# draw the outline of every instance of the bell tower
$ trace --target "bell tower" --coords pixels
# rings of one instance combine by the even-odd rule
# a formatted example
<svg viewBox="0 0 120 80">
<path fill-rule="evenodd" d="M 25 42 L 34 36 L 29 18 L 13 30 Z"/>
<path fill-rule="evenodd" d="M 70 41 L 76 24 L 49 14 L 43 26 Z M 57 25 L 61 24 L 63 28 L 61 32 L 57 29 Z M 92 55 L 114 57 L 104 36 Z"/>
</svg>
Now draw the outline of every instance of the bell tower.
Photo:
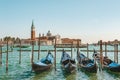
<svg viewBox="0 0 120 80">
<path fill-rule="evenodd" d="M 35 40 L 35 27 L 33 22 L 32 20 L 31 31 L 31 40 Z"/>
</svg>

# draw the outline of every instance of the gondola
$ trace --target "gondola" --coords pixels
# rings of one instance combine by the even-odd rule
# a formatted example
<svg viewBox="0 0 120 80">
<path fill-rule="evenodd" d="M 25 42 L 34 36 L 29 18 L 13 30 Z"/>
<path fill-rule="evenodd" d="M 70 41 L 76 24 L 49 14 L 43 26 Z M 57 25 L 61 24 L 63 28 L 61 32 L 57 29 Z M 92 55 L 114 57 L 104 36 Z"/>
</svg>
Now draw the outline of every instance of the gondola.
<svg viewBox="0 0 120 80">
<path fill-rule="evenodd" d="M 64 73 L 71 73 L 75 72 L 76 68 L 76 64 L 75 59 L 73 59 L 68 55 L 70 54 L 66 53 L 63 49 L 63 52 L 61 58 L 61 62 L 60 60 L 62 70 L 66 72 Z"/>
<path fill-rule="evenodd" d="M 105 69 L 107 69 L 114 72 L 120 72 L 120 64 L 117 63 L 113 61 L 107 57 L 104 57 L 103 62 Z"/>
<path fill-rule="evenodd" d="M 48 70 L 52 67 L 54 60 L 54 58 L 51 52 L 49 51 L 46 57 L 41 59 L 39 62 L 33 62 L 32 65 L 32 70 L 36 72 L 37 73 L 42 72 Z"/>
<path fill-rule="evenodd" d="M 97 66 L 95 61 L 88 58 L 83 54 L 78 52 L 77 51 L 77 56 L 78 64 L 78 68 L 79 68 L 84 71 L 86 72 L 95 73 L 97 72 Z"/>
<path fill-rule="evenodd" d="M 106 56 L 103 56 L 103 69 L 109 70 L 113 72 L 120 72 L 120 64 L 117 63 L 113 61 Z M 99 63 L 100 61 L 100 54 L 95 52 L 94 50 L 94 54 L 93 54 L 95 58 L 96 58 Z"/>
</svg>

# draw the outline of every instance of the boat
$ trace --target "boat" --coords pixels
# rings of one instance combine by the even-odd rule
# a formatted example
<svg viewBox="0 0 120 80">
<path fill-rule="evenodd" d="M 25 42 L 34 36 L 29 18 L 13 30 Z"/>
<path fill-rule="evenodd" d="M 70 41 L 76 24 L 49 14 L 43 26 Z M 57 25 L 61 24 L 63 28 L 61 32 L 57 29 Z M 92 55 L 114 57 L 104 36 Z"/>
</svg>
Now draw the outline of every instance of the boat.
<svg viewBox="0 0 120 80">
<path fill-rule="evenodd" d="M 68 53 L 66 53 L 63 49 L 63 52 L 61 58 L 61 62 L 60 60 L 62 70 L 66 72 L 64 73 L 72 73 L 76 71 L 76 63 L 75 59 L 72 59 Z"/>
<path fill-rule="evenodd" d="M 29 45 L 14 45 L 13 48 L 29 48 L 31 46 Z"/>
<path fill-rule="evenodd" d="M 49 51 L 46 57 L 41 59 L 39 62 L 33 62 L 32 65 L 32 70 L 38 73 L 41 72 L 51 69 L 54 62 L 54 58 L 51 52 Z"/>
<path fill-rule="evenodd" d="M 114 72 L 120 72 L 120 64 L 117 63 L 113 61 L 107 57 L 104 57 L 103 62 L 105 69 L 107 69 Z"/>
<path fill-rule="evenodd" d="M 103 69 L 109 70 L 113 72 L 120 72 L 120 64 L 117 63 L 113 61 L 106 56 L 103 56 Z M 99 63 L 100 63 L 100 54 L 96 52 L 94 52 L 93 56 L 96 58 Z"/>
<path fill-rule="evenodd" d="M 82 70 L 86 72 L 95 73 L 97 72 L 97 66 L 95 60 L 90 59 L 85 56 L 84 54 L 77 52 L 77 55 L 78 67 L 79 68 Z"/>
</svg>

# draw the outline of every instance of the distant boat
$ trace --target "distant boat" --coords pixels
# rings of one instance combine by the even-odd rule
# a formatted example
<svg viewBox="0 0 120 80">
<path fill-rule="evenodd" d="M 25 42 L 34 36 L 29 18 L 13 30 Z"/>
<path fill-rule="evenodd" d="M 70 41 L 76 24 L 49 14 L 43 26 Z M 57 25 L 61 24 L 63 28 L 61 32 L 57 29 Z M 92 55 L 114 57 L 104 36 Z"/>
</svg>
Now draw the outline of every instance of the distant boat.
<svg viewBox="0 0 120 80">
<path fill-rule="evenodd" d="M 29 48 L 31 46 L 29 45 L 14 45 L 13 48 Z"/>
<path fill-rule="evenodd" d="M 97 71 L 97 67 L 96 63 L 92 60 L 88 58 L 83 54 L 81 53 L 77 53 L 78 67 L 87 72 L 89 72 L 96 73 Z"/>
<path fill-rule="evenodd" d="M 67 54 L 64 50 L 61 57 L 61 61 L 60 61 L 62 69 L 66 72 L 68 73 L 72 73 L 75 72 L 76 68 L 76 64 L 75 59 L 73 59 L 68 55 L 70 54 Z"/>
<path fill-rule="evenodd" d="M 47 56 L 44 58 L 43 58 L 38 62 L 37 63 L 33 62 L 32 66 L 32 70 L 38 73 L 41 72 L 51 69 L 52 66 L 54 61 L 54 57 L 53 57 L 52 53 L 48 52 Z"/>
</svg>

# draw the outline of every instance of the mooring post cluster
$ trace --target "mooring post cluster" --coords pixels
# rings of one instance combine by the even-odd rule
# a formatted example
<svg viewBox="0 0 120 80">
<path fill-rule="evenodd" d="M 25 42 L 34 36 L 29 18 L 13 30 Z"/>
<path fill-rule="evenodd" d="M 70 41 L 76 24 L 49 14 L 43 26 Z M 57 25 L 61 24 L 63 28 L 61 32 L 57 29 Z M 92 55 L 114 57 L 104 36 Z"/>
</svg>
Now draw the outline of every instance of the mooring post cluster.
<svg viewBox="0 0 120 80">
<path fill-rule="evenodd" d="M 107 50 L 107 47 L 108 43 L 107 42 L 103 43 L 101 39 L 99 42 L 99 45 L 100 49 L 98 50 L 100 53 L 100 66 L 99 66 L 102 71 L 103 65 L 103 61 L 104 57 L 105 57 L 109 56 L 107 54 L 108 51 L 114 52 L 114 62 L 118 63 L 118 50 L 119 52 L 118 47 L 118 43 L 116 43 L 118 42 L 114 43 L 113 49 L 114 47 L 114 50 Z M 82 47 L 81 46 L 79 42 L 79 40 L 77 40 L 77 44 L 75 45 L 74 44 L 72 41 L 70 45 L 69 43 L 69 47 L 68 45 L 64 46 L 60 45 L 60 47 L 64 48 L 63 47 L 67 48 L 67 47 L 71 48 L 71 58 L 73 58 L 73 49 L 74 45 L 77 49 L 77 53 L 80 54 L 80 50 L 78 50 Z M 6 43 L 6 72 L 8 72 L 8 59 L 9 53 L 8 55 L 9 49 L 9 40 L 7 40 Z M 31 56 L 31 64 L 33 64 L 34 56 L 34 50 L 35 52 L 34 48 L 35 42 L 37 40 L 30 40 L 32 48 L 31 51 L 32 55 Z M 56 36 L 55 38 L 54 41 L 55 39 L 54 48 L 54 66 L 56 72 L 56 50 L 57 52 L 56 48 L 59 47 L 59 44 L 57 46 Z M 21 60 L 22 56 L 21 57 L 22 49 L 22 42 L 21 41 L 23 40 L 20 40 L 19 43 L 19 64 L 21 64 Z M 41 52 L 40 47 L 40 35 L 39 33 L 38 47 L 38 61 L 40 58 L 40 50 Z M 2 65 L 2 44 L 0 44 L 0 65 Z M 93 51 L 91 50 L 89 50 L 89 46 L 90 46 L 87 42 L 86 46 L 86 50 L 84 51 L 87 51 L 87 56 L 89 59 L 89 51 Z M 105 52 L 105 56 L 103 56 L 103 52 Z M 103 46 L 104 44 L 104 48 L 103 50 Z"/>
</svg>

